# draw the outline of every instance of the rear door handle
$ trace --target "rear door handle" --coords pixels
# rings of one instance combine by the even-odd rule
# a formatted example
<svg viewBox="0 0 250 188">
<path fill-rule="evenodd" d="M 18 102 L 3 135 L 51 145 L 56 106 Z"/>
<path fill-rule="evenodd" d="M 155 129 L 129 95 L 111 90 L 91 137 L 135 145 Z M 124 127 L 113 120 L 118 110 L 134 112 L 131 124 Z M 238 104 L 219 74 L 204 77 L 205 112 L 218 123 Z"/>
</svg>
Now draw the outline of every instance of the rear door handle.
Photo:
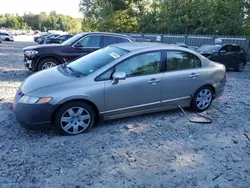
<svg viewBox="0 0 250 188">
<path fill-rule="evenodd" d="M 194 79 L 200 76 L 200 74 L 193 73 L 189 75 L 189 79 L 190 78 Z"/>
<path fill-rule="evenodd" d="M 162 80 L 158 79 L 152 78 L 154 79 L 152 79 L 149 81 L 147 82 L 150 84 L 155 84 L 160 82 Z"/>
</svg>

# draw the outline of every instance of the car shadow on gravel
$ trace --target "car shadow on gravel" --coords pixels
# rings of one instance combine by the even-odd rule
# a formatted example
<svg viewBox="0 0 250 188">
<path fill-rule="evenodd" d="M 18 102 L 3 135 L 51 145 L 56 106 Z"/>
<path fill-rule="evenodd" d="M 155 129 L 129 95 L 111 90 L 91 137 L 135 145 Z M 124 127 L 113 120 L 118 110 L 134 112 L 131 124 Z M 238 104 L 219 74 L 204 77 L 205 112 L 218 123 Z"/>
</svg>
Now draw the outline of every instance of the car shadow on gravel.
<svg viewBox="0 0 250 188">
<path fill-rule="evenodd" d="M 4 82 L 8 81 L 9 82 L 22 81 L 32 74 L 32 72 L 27 70 L 18 69 L 10 70 L 5 70 L 0 67 L 0 82 Z"/>
<path fill-rule="evenodd" d="M 37 130 L 32 130 L 24 128 L 17 120 L 13 111 L 13 103 L 11 102 L 6 101 L 0 97 L 0 127 L 2 127 L 2 131 L 0 135 L 6 135 L 4 136 L 8 135 L 3 133 L 6 131 L 6 132 L 12 132 L 17 134 L 18 135 L 29 137 L 29 136 L 36 137 L 46 136 L 51 137 L 58 136 L 58 132 L 57 134 L 51 127 L 51 129 Z"/>
</svg>

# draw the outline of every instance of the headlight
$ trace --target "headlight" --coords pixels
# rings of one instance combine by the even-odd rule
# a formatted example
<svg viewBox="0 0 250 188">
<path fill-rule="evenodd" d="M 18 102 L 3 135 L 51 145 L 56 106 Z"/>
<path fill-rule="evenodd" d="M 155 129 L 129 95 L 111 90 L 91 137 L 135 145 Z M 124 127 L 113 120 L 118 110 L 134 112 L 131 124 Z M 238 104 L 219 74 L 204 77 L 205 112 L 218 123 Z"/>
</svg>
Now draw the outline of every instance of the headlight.
<svg viewBox="0 0 250 188">
<path fill-rule="evenodd" d="M 19 100 L 19 103 L 30 104 L 44 104 L 50 102 L 52 99 L 52 97 L 33 97 L 25 95 Z"/>
<path fill-rule="evenodd" d="M 23 53 L 28 57 L 34 57 L 37 53 L 38 55 L 38 51 L 32 50 L 28 50 Z"/>
</svg>

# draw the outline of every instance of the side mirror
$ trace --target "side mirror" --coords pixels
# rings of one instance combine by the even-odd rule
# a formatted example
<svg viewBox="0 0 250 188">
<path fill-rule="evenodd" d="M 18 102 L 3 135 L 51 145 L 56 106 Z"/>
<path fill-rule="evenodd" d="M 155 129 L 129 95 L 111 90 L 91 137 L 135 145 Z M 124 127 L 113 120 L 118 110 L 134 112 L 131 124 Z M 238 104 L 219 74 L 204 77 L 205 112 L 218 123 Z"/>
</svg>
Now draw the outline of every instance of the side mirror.
<svg viewBox="0 0 250 188">
<path fill-rule="evenodd" d="M 225 50 L 222 50 L 218 52 L 223 55 L 224 54 L 228 51 Z"/>
<path fill-rule="evenodd" d="M 120 79 L 121 80 L 125 80 L 126 78 L 126 73 L 124 72 L 115 72 L 112 76 L 113 79 L 112 84 L 113 85 L 118 83 Z"/>
</svg>

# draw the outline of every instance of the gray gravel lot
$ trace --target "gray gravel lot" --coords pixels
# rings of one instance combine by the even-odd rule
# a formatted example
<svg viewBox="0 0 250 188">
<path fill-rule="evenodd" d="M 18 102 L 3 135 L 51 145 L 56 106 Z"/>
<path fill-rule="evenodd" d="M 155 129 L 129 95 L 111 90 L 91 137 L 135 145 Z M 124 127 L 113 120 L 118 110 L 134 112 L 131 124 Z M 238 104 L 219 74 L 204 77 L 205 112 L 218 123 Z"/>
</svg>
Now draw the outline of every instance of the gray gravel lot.
<svg viewBox="0 0 250 188">
<path fill-rule="evenodd" d="M 77 136 L 63 137 L 52 131 L 40 132 L 28 131 L 21 127 L 14 117 L 12 110 L 12 103 L 15 93 L 21 82 L 31 74 L 23 65 L 23 58 L 21 49 L 33 43 L 21 42 L 8 43 L 4 42 L 0 47 L 0 169 L 0 187 L 11 187 L 15 188 L 24 187 L 42 187 L 55 188 L 64 187 L 70 188 L 97 187 L 104 188 L 129 187 L 133 188 L 154 187 L 169 188 L 173 187 L 184 188 L 192 187 L 213 188 L 249 188 L 250 184 L 250 84 L 250 66 L 242 73 L 228 72 L 227 88 L 224 96 L 214 102 L 210 109 L 203 114 L 213 118 L 214 123 L 208 125 L 189 123 L 183 114 L 178 110 L 133 117 L 106 122 L 102 125 L 94 128 L 91 132 Z"/>
</svg>

